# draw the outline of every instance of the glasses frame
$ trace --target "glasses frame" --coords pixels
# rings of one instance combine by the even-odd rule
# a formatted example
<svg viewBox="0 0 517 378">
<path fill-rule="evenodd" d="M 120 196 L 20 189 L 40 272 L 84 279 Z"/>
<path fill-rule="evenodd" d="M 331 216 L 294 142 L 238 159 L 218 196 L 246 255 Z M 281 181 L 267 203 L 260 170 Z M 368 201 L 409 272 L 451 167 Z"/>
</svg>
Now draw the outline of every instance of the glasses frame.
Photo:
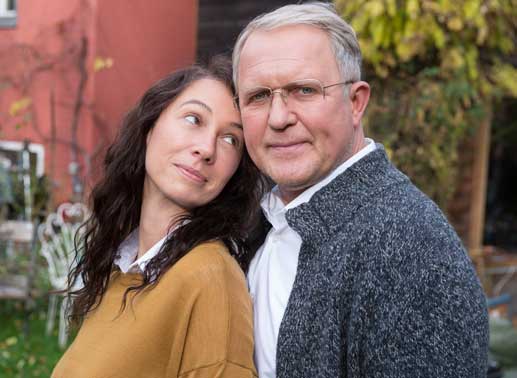
<svg viewBox="0 0 517 378">
<path fill-rule="evenodd" d="M 320 80 L 316 79 L 299 79 L 301 80 L 296 80 L 285 85 L 281 87 L 273 89 L 273 88 L 265 86 L 259 86 L 253 89 L 253 91 L 260 89 L 267 90 L 270 92 L 270 96 L 271 100 L 270 99 L 269 105 L 270 107 L 275 93 L 279 93 L 282 98 L 288 98 L 284 93 L 287 89 L 285 88 L 297 83 L 302 83 L 306 81 L 311 81 L 319 83 L 322 90 L 323 99 L 325 99 L 326 94 L 325 90 L 328 88 L 340 85 L 345 85 L 354 84 L 357 80 L 349 80 L 335 83 L 324 86 Z M 239 95 L 234 95 L 233 99 L 238 110 L 242 110 L 239 103 Z"/>
</svg>

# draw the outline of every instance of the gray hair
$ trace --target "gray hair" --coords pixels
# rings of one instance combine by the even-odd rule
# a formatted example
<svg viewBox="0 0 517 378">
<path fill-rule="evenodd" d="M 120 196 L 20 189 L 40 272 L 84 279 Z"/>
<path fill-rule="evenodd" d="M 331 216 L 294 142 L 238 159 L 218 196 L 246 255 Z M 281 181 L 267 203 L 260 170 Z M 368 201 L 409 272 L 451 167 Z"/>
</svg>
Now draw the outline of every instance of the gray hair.
<svg viewBox="0 0 517 378">
<path fill-rule="evenodd" d="M 238 68 L 242 50 L 248 38 L 254 31 L 261 30 L 271 30 L 279 27 L 293 25 L 310 25 L 318 28 L 324 31 L 328 34 L 332 49 L 343 80 L 349 80 L 358 81 L 361 77 L 361 53 L 355 32 L 352 27 L 339 16 L 332 4 L 319 2 L 301 4 L 287 5 L 279 8 L 274 11 L 259 16 L 250 22 L 240 34 L 235 45 L 233 53 L 233 79 L 236 89 L 238 86 Z"/>
</svg>

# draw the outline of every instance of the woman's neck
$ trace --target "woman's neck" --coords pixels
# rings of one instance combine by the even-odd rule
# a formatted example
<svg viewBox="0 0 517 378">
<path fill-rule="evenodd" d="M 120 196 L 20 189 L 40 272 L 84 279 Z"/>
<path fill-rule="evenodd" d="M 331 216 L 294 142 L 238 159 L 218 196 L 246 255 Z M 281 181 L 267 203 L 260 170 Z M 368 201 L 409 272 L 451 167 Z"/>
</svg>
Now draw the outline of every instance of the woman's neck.
<svg viewBox="0 0 517 378">
<path fill-rule="evenodd" d="M 144 194 L 144 199 L 142 203 L 138 235 L 139 244 L 138 249 L 138 258 L 144 254 L 155 244 L 160 240 L 165 237 L 175 218 L 181 215 L 185 214 L 185 210 L 181 208 L 171 201 L 165 198 L 160 199 L 154 198 L 147 198 Z"/>
</svg>

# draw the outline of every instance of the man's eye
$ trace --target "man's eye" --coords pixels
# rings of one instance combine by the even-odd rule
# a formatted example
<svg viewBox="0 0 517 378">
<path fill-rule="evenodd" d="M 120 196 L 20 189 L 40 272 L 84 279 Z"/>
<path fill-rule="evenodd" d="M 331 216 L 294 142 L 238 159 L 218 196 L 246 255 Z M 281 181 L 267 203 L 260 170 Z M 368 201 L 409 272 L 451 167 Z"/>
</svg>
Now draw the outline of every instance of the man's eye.
<svg viewBox="0 0 517 378">
<path fill-rule="evenodd" d="M 200 119 L 197 116 L 193 115 L 188 115 L 184 117 L 186 121 L 194 125 L 198 125 L 200 123 Z"/>
<path fill-rule="evenodd" d="M 317 91 L 313 88 L 308 86 L 302 86 L 297 88 L 297 93 L 301 94 L 302 95 L 311 95 L 316 94 Z"/>
<path fill-rule="evenodd" d="M 253 94 L 248 97 L 248 103 L 259 103 L 265 101 L 269 98 L 270 94 L 270 93 L 266 91 L 262 91 Z"/>
</svg>

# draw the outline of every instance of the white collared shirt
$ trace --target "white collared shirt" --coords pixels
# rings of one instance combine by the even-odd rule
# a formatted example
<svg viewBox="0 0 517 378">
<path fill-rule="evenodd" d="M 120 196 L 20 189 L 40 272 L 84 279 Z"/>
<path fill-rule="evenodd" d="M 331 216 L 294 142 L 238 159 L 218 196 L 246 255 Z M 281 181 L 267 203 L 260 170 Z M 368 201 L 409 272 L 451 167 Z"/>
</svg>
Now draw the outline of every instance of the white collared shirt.
<svg viewBox="0 0 517 378">
<path fill-rule="evenodd" d="M 118 249 L 117 257 L 114 262 L 120 269 L 122 273 L 143 273 L 147 264 L 153 257 L 157 255 L 167 238 L 167 235 L 156 243 L 138 259 L 138 246 L 139 242 L 138 233 L 139 228 L 136 228 L 120 245 Z"/>
<path fill-rule="evenodd" d="M 278 187 L 276 187 L 264 197 L 261 203 L 264 214 L 272 226 L 263 245 L 259 249 L 251 262 L 247 276 L 254 307 L 255 362 L 260 378 L 276 378 L 276 351 L 278 335 L 280 326 L 294 282 L 298 261 L 298 257 L 302 242 L 300 236 L 288 225 L 285 214 L 288 210 L 309 201 L 314 194 L 359 160 L 376 149 L 374 141 L 366 137 L 367 145 L 354 155 L 335 169 L 323 180 L 306 190 L 285 206 L 279 196 Z"/>
</svg>

